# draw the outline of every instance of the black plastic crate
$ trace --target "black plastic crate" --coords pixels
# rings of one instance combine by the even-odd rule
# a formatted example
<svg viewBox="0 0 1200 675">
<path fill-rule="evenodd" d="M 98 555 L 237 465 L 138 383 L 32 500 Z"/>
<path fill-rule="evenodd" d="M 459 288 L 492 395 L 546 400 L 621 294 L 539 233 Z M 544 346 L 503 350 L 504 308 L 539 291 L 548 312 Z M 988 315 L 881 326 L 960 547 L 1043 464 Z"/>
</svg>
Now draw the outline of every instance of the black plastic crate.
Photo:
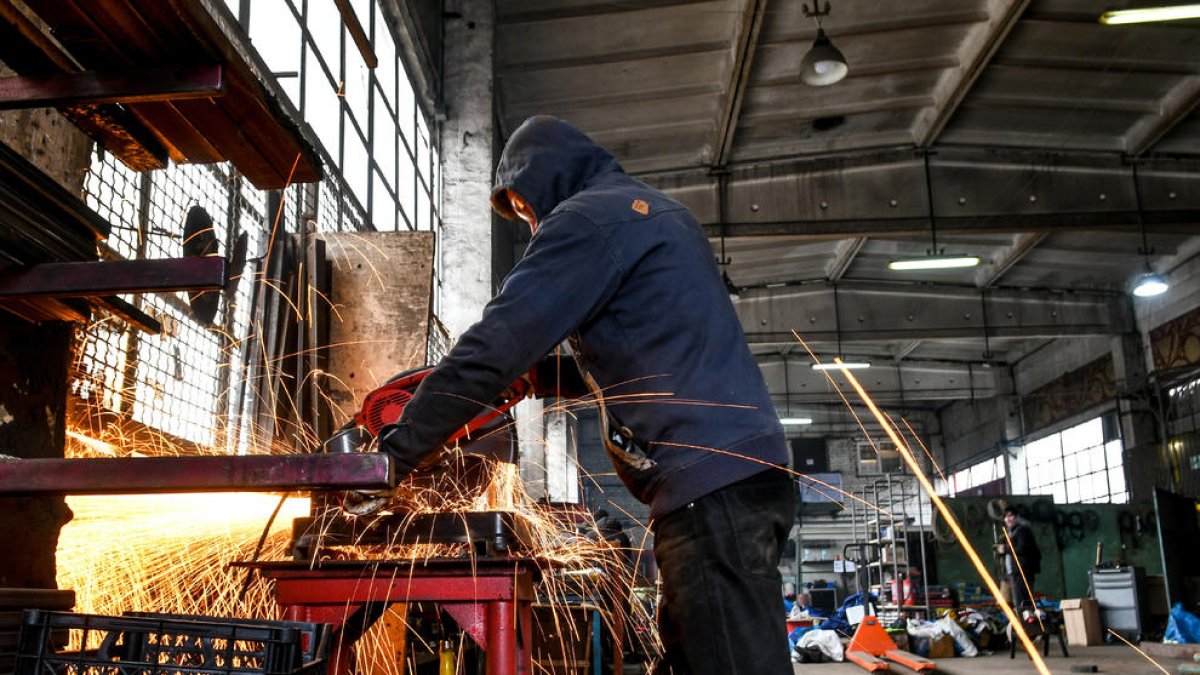
<svg viewBox="0 0 1200 675">
<path fill-rule="evenodd" d="M 325 673 L 329 639 L 328 624 L 217 618 L 199 616 L 133 613 L 117 617 L 31 610 L 25 612 L 16 656 L 15 675 L 317 675 Z M 57 651 L 63 630 L 69 631 L 74 643 L 84 645 L 79 651 Z M 99 638 L 99 647 L 90 649 L 85 646 Z"/>
</svg>

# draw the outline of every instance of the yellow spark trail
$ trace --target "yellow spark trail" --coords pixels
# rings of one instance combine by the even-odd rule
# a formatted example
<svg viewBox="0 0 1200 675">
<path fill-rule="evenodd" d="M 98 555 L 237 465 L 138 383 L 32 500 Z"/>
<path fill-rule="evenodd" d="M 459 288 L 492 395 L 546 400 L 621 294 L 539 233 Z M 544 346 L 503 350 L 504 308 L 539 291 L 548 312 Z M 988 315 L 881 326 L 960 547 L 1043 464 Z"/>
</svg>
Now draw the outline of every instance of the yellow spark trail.
<svg viewBox="0 0 1200 675">
<path fill-rule="evenodd" d="M 1132 648 L 1162 672 L 1167 675 L 1171 675 L 1169 671 L 1156 661 L 1148 654 L 1115 631 L 1109 627 L 1108 632 L 1125 644 Z"/>
<path fill-rule="evenodd" d="M 953 514 L 938 494 L 897 431 L 891 426 L 886 417 L 878 408 L 851 371 L 843 369 L 842 374 L 867 406 L 897 448 L 901 455 L 963 547 L 969 558 L 1008 619 L 1015 633 L 1030 656 L 1039 673 L 1043 675 L 1051 675 L 1048 668 L 1010 604 L 1000 591 L 1000 588 L 971 544 Z M 838 357 L 834 362 L 841 362 Z"/>
</svg>

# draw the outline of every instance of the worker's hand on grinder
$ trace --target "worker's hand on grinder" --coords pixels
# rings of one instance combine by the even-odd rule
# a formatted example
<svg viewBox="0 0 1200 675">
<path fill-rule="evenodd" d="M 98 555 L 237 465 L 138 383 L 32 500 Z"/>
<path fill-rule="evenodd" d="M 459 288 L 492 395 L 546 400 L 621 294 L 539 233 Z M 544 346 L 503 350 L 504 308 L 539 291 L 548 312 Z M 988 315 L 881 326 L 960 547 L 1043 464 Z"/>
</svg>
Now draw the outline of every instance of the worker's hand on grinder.
<svg viewBox="0 0 1200 675">
<path fill-rule="evenodd" d="M 397 440 L 399 424 L 385 426 L 368 451 L 385 452 L 391 457 L 393 472 L 393 486 L 397 485 L 415 471 L 436 464 L 446 453 L 443 446 L 413 461 L 414 454 L 400 451 L 395 444 L 388 444 L 384 438 L 390 437 L 393 441 Z M 397 501 L 398 490 L 393 487 L 388 489 L 348 491 L 342 495 L 341 509 L 350 515 L 363 516 L 377 513 Z"/>
</svg>

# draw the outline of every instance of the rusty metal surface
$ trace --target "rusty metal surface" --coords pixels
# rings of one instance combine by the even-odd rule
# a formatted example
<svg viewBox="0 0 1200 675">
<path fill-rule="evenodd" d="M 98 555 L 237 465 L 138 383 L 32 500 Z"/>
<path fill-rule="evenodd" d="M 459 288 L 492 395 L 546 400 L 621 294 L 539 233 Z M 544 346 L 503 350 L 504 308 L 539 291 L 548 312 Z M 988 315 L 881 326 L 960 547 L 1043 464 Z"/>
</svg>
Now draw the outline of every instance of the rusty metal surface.
<svg viewBox="0 0 1200 675">
<path fill-rule="evenodd" d="M 181 68 L 147 68 L 104 73 L 75 73 L 33 76 L 19 76 L 0 78 L 0 110 L 70 105 L 93 103 L 140 102 L 221 96 L 224 91 L 223 69 L 220 65 Z"/>
<path fill-rule="evenodd" d="M 381 453 L 364 453 L 353 455 L 272 455 L 183 457 L 13 460 L 0 462 L 0 496 L 44 494 L 121 494 L 247 491 L 255 492 L 360 489 L 383 489 L 392 486 L 391 458 Z"/>
<path fill-rule="evenodd" d="M 226 262 L 224 258 L 210 256 L 196 258 L 50 263 L 43 263 L 18 270 L 0 271 L 0 298 L 49 296 L 56 297 L 100 297 L 121 293 L 136 293 L 191 290 L 220 290 L 225 284 Z"/>
<path fill-rule="evenodd" d="M 399 514 L 369 517 L 314 517 L 298 518 L 293 521 L 293 550 L 299 559 L 312 559 L 320 547 L 347 546 L 401 546 L 408 545 L 469 543 L 476 554 L 481 556 L 514 555 L 531 548 L 532 539 L 527 522 L 511 512 L 490 511 L 486 512 L 450 512 L 415 514 Z"/>
<path fill-rule="evenodd" d="M 286 101 L 255 73 L 261 70 L 247 45 L 240 45 L 237 30 L 222 23 L 226 8 L 192 0 L 102 0 L 85 4 L 67 0 L 45 0 L 31 6 L 69 55 L 87 71 L 117 72 L 154 67 L 192 68 L 217 63 L 225 67 L 225 96 L 213 98 L 124 103 L 113 108 L 131 113 L 155 138 L 145 140 L 142 130 L 120 134 L 121 117 L 106 113 L 99 122 L 86 114 L 68 115 L 90 133 L 101 132 L 131 152 L 120 155 L 133 169 L 153 167 L 158 160 L 158 151 L 140 141 L 160 141 L 175 162 L 212 162 L 228 160 L 259 189 L 279 189 L 291 182 L 313 182 L 322 176 L 315 148 L 291 117 Z M 27 73 L 16 67 L 19 74 L 60 74 L 62 68 L 48 71 L 45 60 Z M 28 54 L 33 39 L 26 39 L 21 51 Z M 0 43 L 0 58 L 9 59 L 5 46 Z"/>
</svg>

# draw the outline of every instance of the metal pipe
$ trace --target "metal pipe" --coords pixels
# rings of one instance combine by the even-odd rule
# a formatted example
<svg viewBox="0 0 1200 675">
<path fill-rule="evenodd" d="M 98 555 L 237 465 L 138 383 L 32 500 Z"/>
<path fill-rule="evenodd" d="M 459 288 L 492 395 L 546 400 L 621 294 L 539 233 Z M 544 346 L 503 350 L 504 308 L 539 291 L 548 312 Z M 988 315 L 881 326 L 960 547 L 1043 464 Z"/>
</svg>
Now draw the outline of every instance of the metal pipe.
<svg viewBox="0 0 1200 675">
<path fill-rule="evenodd" d="M 361 453 L 355 454 L 218 456 L 182 457 L 69 459 L 19 459 L 0 462 L 0 496 L 51 494 L 121 494 L 248 491 L 257 492 L 362 489 L 386 489 L 392 486 L 391 458 L 385 453 Z"/>
</svg>

